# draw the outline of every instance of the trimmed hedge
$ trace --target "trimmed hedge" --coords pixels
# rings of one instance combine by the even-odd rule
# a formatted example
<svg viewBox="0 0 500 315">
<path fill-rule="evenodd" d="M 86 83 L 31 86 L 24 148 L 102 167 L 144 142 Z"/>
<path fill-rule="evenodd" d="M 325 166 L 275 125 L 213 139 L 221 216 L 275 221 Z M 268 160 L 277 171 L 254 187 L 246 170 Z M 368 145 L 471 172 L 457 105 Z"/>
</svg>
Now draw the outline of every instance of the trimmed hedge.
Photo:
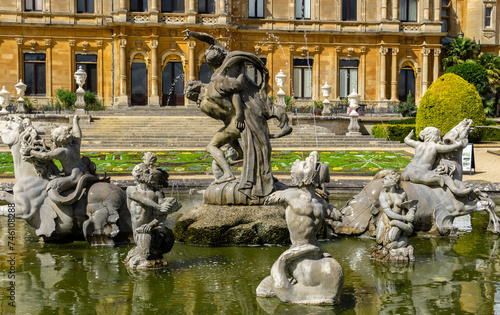
<svg viewBox="0 0 500 315">
<path fill-rule="evenodd" d="M 387 140 L 404 142 L 404 138 L 411 132 L 411 130 L 415 129 L 415 125 L 411 124 L 397 124 L 399 125 L 391 124 L 384 124 L 386 125 L 377 124 L 372 127 L 372 133 L 375 138 L 386 138 Z"/>
<path fill-rule="evenodd" d="M 480 128 L 484 130 L 483 131 L 482 141 L 500 141 L 500 129 L 490 128 Z M 498 128 L 498 124 L 494 121 L 490 120 L 487 120 L 485 125 L 488 126 L 497 126 Z"/>
<path fill-rule="evenodd" d="M 443 136 L 445 134 L 465 118 L 473 119 L 473 125 L 481 126 L 485 124 L 486 119 L 483 105 L 478 92 L 474 86 L 455 74 L 449 73 L 440 77 L 431 85 L 422 98 L 420 102 L 417 114 L 415 131 L 417 136 L 425 127 L 432 126 L 438 128 Z M 484 128 L 479 128 L 468 137 L 470 141 L 476 143 L 481 140 Z"/>
</svg>

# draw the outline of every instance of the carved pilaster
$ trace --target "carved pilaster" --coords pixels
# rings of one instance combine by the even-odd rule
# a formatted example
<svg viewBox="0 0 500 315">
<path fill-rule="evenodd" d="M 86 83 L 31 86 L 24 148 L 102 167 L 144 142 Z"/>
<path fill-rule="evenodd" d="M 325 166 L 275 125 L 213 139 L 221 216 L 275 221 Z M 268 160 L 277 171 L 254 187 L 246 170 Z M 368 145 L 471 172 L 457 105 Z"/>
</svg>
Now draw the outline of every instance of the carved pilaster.
<svg viewBox="0 0 500 315">
<path fill-rule="evenodd" d="M 76 43 L 76 40 L 68 40 L 69 46 L 71 47 L 75 47 Z"/>
<path fill-rule="evenodd" d="M 23 44 L 24 41 L 23 38 L 17 38 L 15 39 L 18 46 L 24 45 Z"/>
<path fill-rule="evenodd" d="M 44 39 L 45 46 L 47 47 L 51 47 L 52 45 L 52 40 L 50 39 Z"/>
<path fill-rule="evenodd" d="M 101 40 L 96 40 L 96 45 L 100 50 L 103 46 L 103 41 Z"/>
</svg>

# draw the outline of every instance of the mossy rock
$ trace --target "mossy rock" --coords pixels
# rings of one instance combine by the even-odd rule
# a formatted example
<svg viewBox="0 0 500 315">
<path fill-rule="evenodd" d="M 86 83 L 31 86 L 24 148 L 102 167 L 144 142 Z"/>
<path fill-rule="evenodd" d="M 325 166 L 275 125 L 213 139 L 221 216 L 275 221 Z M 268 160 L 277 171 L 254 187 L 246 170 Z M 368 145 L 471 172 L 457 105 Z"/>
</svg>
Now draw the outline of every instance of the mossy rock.
<svg viewBox="0 0 500 315">
<path fill-rule="evenodd" d="M 202 204 L 192 208 L 183 214 L 176 222 L 174 230 L 175 237 L 177 241 L 190 244 L 215 246 L 226 245 L 252 245 L 275 244 L 290 244 L 289 233 L 285 218 L 285 205 L 267 205 L 235 206 Z"/>
<path fill-rule="evenodd" d="M 450 73 L 442 76 L 435 81 L 429 88 L 421 99 L 417 113 L 416 124 L 416 134 L 418 135 L 425 127 L 432 126 L 438 128 L 443 136 L 445 134 L 465 118 L 473 119 L 473 126 L 481 126 L 485 124 L 486 119 L 482 102 L 478 93 L 475 87 L 457 75 Z M 471 142 L 480 142 L 482 135 L 482 131 L 478 129 L 468 137 Z"/>
</svg>

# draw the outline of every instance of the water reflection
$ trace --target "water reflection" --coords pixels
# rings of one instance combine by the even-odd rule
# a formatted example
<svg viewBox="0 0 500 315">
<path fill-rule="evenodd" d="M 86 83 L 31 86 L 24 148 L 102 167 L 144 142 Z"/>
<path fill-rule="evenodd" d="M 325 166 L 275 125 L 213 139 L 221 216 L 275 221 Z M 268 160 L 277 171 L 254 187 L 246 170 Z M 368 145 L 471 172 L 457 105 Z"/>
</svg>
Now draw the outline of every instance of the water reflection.
<svg viewBox="0 0 500 315">
<path fill-rule="evenodd" d="M 415 263 L 389 264 L 370 259 L 370 250 L 376 241 L 368 238 L 342 238 L 322 243 L 323 249 L 333 255 L 344 268 L 345 282 L 340 304 L 334 307 L 284 305 L 275 299 L 256 298 L 255 287 L 269 274 L 272 264 L 287 247 L 200 247 L 177 244 L 166 257 L 169 263 L 168 268 L 162 270 L 130 272 L 122 262 L 132 245 L 94 248 L 83 242 L 68 244 L 43 244 L 36 242 L 34 231 L 21 221 L 17 222 L 16 249 L 16 310 L 8 307 L 9 285 L 6 246 L 6 218 L 0 218 L 2 233 L 0 240 L 0 296 L 3 313 L 36 314 L 60 313 L 69 314 L 93 313 L 104 314 L 126 314 L 164 312 L 171 314 L 377 314 L 454 314 L 463 313 L 490 314 L 500 312 L 500 282 L 499 237 L 485 232 L 487 221 L 482 215 L 475 215 L 472 220 L 474 231 L 461 234 L 459 238 L 444 238 L 414 237 L 409 240 L 416 248 L 416 259 Z"/>
</svg>

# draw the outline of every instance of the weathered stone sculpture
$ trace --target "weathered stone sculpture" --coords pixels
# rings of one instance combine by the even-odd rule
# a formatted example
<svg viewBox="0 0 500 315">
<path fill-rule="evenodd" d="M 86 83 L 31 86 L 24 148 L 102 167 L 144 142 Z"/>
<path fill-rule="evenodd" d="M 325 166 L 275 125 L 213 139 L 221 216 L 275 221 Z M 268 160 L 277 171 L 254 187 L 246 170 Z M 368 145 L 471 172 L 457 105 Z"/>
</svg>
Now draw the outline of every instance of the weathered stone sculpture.
<svg viewBox="0 0 500 315">
<path fill-rule="evenodd" d="M 472 190 L 464 185 L 462 181 L 461 154 L 462 150 L 467 144 L 467 138 L 470 128 L 471 121 L 467 119 L 460 123 L 446 134 L 441 142 L 438 131 L 428 127 L 422 131 L 423 142 L 411 141 L 412 131 L 405 142 L 410 145 L 415 147 L 415 158 L 404 170 L 402 176 L 401 187 L 411 199 L 418 200 L 418 210 L 412 223 L 414 231 L 422 231 L 434 234 L 448 235 L 456 232 L 453 222 L 453 218 L 483 210 L 487 211 L 490 217 L 488 230 L 500 234 L 500 220 L 495 211 L 495 204 L 488 195 L 478 190 Z M 380 195 L 383 190 L 383 174 L 377 174 L 374 179 L 341 210 L 342 216 L 342 222 L 333 224 L 334 231 L 339 234 L 358 235 L 368 232 L 373 235 L 383 210 L 379 201 Z"/>
<path fill-rule="evenodd" d="M 52 132 L 56 146 L 52 149 L 46 145 L 28 119 L 21 121 L 18 117 L 2 122 L 1 135 L 2 141 L 10 147 L 13 158 L 16 182 L 13 188 L 13 194 L 1 192 L 0 199 L 15 204 L 16 217 L 25 220 L 36 229 L 36 234 L 46 242 L 59 241 L 69 242 L 84 239 L 95 245 L 104 244 L 112 244 L 131 233 L 130 215 L 126 206 L 126 195 L 120 188 L 109 183 L 109 179 L 99 180 L 95 174 L 95 165 L 86 157 L 80 158 L 81 133 L 78 124 L 78 117 L 74 118 L 73 127 L 58 127 Z M 61 160 L 65 175 L 60 175 L 52 159 Z"/>
<path fill-rule="evenodd" d="M 168 185 L 168 177 L 167 173 L 159 169 L 153 169 L 156 162 L 156 154 L 148 152 L 143 157 L 144 162 L 135 166 L 132 173 L 137 185 L 128 187 L 127 190 L 127 203 L 131 214 L 134 239 L 136 245 L 128 254 L 125 261 L 128 267 L 136 269 L 161 268 L 167 264 L 162 255 L 171 251 L 174 244 L 174 236 L 172 231 L 166 226 L 167 222 L 166 220 L 168 215 L 180 209 L 182 205 L 174 198 L 165 198 L 163 192 L 159 189 Z"/>
<path fill-rule="evenodd" d="M 325 216 L 335 219 L 340 218 L 337 209 L 315 194 L 318 177 L 319 166 L 317 152 L 313 152 L 305 161 L 296 160 L 291 171 L 292 182 L 298 187 L 275 192 L 268 197 L 266 203 L 285 202 L 289 205 L 286 209 L 286 219 L 290 235 L 292 246 L 281 255 L 272 267 L 270 276 L 263 280 L 257 289 L 257 295 L 263 297 L 277 297 L 283 302 L 295 304 L 335 304 L 342 290 L 344 277 L 342 269 L 338 262 L 327 253 L 323 252 L 316 236 Z M 291 275 L 292 279 L 288 279 L 287 273 Z"/>
<path fill-rule="evenodd" d="M 275 180 L 272 175 L 270 161 L 271 147 L 269 139 L 275 136 L 269 135 L 267 120 L 273 117 L 278 118 L 282 132 L 275 137 L 280 137 L 290 133 L 292 129 L 288 124 L 288 117 L 283 106 L 275 106 L 267 95 L 269 75 L 268 70 L 259 58 L 253 54 L 239 51 L 229 52 L 218 41 L 208 34 L 194 32 L 186 30 L 186 39 L 193 37 L 211 45 L 205 54 L 205 62 L 215 70 L 209 84 L 204 84 L 200 81 L 188 81 L 186 87 L 186 94 L 187 98 L 197 103 L 201 111 L 213 118 L 223 121 L 225 126 L 216 134 L 206 148 L 218 165 L 223 173 L 205 192 L 205 203 L 216 204 L 262 204 L 264 199 L 275 189 Z M 238 154 L 238 160 L 243 160 L 241 175 L 237 180 L 232 173 L 229 164 L 220 148 L 226 144 L 230 144 Z M 260 75 L 260 84 L 256 83 L 245 74 L 246 64 L 253 65 Z"/>
<path fill-rule="evenodd" d="M 376 240 L 379 245 L 373 248 L 371 254 L 375 259 L 389 261 L 415 261 L 413 245 L 408 245 L 408 238 L 413 232 L 413 223 L 415 216 L 416 206 L 418 201 L 414 200 L 408 201 L 406 193 L 400 189 L 399 185 L 400 179 L 399 175 L 393 172 L 390 172 L 383 177 L 383 189 L 379 196 L 380 207 L 383 211 L 379 217 L 377 224 L 376 235 Z"/>
<path fill-rule="evenodd" d="M 188 81 L 185 89 L 187 98 L 197 103 L 201 111 L 213 118 L 222 121 L 225 125 L 214 136 L 208 145 L 207 150 L 214 159 L 213 167 L 215 180 L 204 192 L 204 204 L 195 207 L 186 212 L 176 221 L 175 234 L 177 239 L 184 242 L 207 245 L 230 245 L 279 244 L 288 243 L 288 234 L 282 205 L 264 205 L 264 200 L 274 191 L 285 189 L 285 185 L 276 180 L 272 175 L 270 138 L 285 136 L 291 132 L 285 107 L 273 104 L 267 94 L 269 74 L 264 64 L 256 55 L 239 51 L 229 52 L 211 35 L 185 30 L 186 39 L 194 38 L 211 45 L 205 53 L 205 62 L 215 70 L 210 83 L 204 84 L 199 81 Z M 278 119 L 281 132 L 277 135 L 270 135 L 267 121 L 273 117 Z M 237 179 L 231 171 L 231 163 L 242 163 L 241 174 Z M 225 145 L 230 145 L 235 151 L 229 162 L 221 149 Z M 252 66 L 259 78 L 255 81 L 246 75 L 246 66 Z"/>
</svg>

